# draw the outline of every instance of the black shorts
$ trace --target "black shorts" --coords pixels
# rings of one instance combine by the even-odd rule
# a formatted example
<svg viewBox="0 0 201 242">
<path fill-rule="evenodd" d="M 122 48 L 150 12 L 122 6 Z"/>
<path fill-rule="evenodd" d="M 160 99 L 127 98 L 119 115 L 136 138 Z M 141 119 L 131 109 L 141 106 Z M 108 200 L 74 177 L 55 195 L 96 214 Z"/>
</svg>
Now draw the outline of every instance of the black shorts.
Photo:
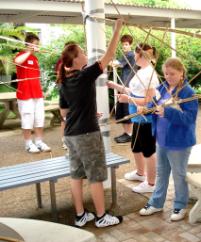
<svg viewBox="0 0 201 242">
<path fill-rule="evenodd" d="M 156 142 L 155 138 L 152 134 L 152 130 L 151 123 L 134 123 L 133 125 L 133 129 L 131 145 L 132 152 L 137 153 L 142 152 L 144 156 L 145 157 L 147 158 L 154 154 L 156 151 Z"/>
<path fill-rule="evenodd" d="M 125 116 L 129 115 L 129 112 L 128 103 L 121 103 L 117 102 L 116 111 L 116 112 L 115 116 L 116 120 L 123 118 Z M 131 123 L 131 122 L 130 118 L 129 120 L 122 121 L 121 123 L 127 123 L 127 124 Z"/>
</svg>

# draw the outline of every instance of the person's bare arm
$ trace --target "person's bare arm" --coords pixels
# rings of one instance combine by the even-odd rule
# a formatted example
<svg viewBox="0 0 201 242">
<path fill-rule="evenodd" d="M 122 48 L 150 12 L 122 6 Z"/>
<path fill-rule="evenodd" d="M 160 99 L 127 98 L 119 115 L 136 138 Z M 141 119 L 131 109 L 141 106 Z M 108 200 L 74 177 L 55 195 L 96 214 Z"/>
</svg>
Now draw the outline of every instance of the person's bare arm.
<svg viewBox="0 0 201 242">
<path fill-rule="evenodd" d="M 108 80 L 107 85 L 110 89 L 114 89 L 121 93 L 128 94 L 130 94 L 130 89 L 127 87 L 113 82 L 114 81 L 109 81 Z"/>
<path fill-rule="evenodd" d="M 100 59 L 101 64 L 103 69 L 105 69 L 111 60 L 114 58 L 116 50 L 119 40 L 120 31 L 122 26 L 123 21 L 121 19 L 117 19 L 119 20 L 116 20 L 114 33 L 112 38 L 106 51 L 106 52 Z"/>
<path fill-rule="evenodd" d="M 24 63 L 31 54 L 31 51 L 28 51 L 23 54 L 19 56 L 14 59 L 14 63 L 20 65 Z"/>
<path fill-rule="evenodd" d="M 132 97 L 128 95 L 124 94 L 119 94 L 118 97 L 118 101 L 121 103 L 131 103 L 131 104 L 133 103 L 137 105 L 143 106 L 150 102 L 155 95 L 155 89 L 153 88 L 148 89 L 145 93 L 145 97 L 143 98 Z"/>
<path fill-rule="evenodd" d="M 14 59 L 14 63 L 20 65 L 24 63 L 29 56 L 35 52 L 38 52 L 39 51 L 39 47 L 36 45 L 34 45 L 30 43 L 27 47 L 27 49 L 25 53 L 19 56 Z"/>
</svg>

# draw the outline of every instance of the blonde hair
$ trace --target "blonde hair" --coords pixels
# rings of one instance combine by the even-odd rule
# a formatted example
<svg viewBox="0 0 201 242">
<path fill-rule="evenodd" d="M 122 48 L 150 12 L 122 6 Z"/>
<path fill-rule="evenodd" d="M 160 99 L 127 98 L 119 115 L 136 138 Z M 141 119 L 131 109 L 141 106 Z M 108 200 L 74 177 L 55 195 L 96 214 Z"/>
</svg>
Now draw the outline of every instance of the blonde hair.
<svg viewBox="0 0 201 242">
<path fill-rule="evenodd" d="M 168 58 L 165 62 L 162 67 L 163 72 L 165 68 L 170 67 L 173 69 L 175 69 L 175 70 L 183 72 L 183 79 L 185 79 L 186 75 L 186 69 L 185 67 L 179 58 Z"/>
</svg>

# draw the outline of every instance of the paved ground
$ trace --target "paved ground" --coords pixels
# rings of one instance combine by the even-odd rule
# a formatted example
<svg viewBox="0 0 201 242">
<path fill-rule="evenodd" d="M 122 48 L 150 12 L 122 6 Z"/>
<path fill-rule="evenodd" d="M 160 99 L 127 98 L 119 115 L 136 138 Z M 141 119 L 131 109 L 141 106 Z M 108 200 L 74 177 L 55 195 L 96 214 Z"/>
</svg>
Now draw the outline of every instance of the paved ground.
<svg viewBox="0 0 201 242">
<path fill-rule="evenodd" d="M 134 167 L 134 162 L 130 151 L 129 144 L 123 145 L 118 145 L 114 143 L 112 137 L 121 133 L 121 126 L 117 125 L 112 120 L 111 125 L 111 146 L 113 152 L 118 153 L 131 159 L 131 163 L 121 166 L 117 173 L 118 183 L 118 200 L 121 208 L 124 214 L 124 222 L 120 225 L 110 228 L 100 229 L 96 229 L 92 223 L 88 225 L 85 229 L 91 231 L 96 234 L 98 242 L 160 242 L 196 242 L 201 241 L 201 223 L 194 225 L 188 224 L 188 218 L 179 222 L 171 222 L 169 218 L 171 213 L 173 192 L 174 194 L 172 180 L 170 183 L 167 200 L 165 205 L 164 212 L 148 217 L 142 217 L 138 215 L 137 211 L 147 200 L 149 194 L 141 195 L 136 195 L 128 188 L 136 184 L 131 182 L 126 182 L 123 178 L 123 174 Z M 40 210 L 36 209 L 36 203 L 35 199 L 34 186 L 20 188 L 7 191 L 0 193 L 0 216 L 29 217 L 50 220 L 49 208 L 50 204 L 49 197 L 48 185 L 44 184 L 42 188 L 43 193 L 44 209 Z M 19 128 L 19 121 L 10 121 L 5 124 L 4 130 L 0 130 L 0 153 L 1 155 L 0 166 L 4 166 L 41 159 L 50 156 L 50 153 L 34 155 L 27 154 L 23 149 L 23 141 L 21 136 L 21 132 Z M 72 204 L 68 202 L 71 198 L 69 191 L 69 179 L 67 178 L 58 182 L 57 187 L 57 196 L 59 203 L 60 221 L 64 223 L 69 223 L 69 219 L 71 212 Z M 52 155 L 56 156 L 64 154 L 60 147 L 59 133 L 60 133 L 59 127 L 51 128 L 47 127 L 45 133 L 45 139 L 49 145 L 53 148 Z M 90 202 L 90 197 L 88 193 L 88 188 L 85 184 L 85 200 Z M 199 114 L 197 131 L 201 129 L 201 116 Z M 197 132 L 198 139 L 199 144 L 201 141 L 201 132 Z M 106 190 L 107 201 L 106 205 L 109 206 L 109 196 Z M 193 205 L 189 204 L 189 208 Z"/>
</svg>

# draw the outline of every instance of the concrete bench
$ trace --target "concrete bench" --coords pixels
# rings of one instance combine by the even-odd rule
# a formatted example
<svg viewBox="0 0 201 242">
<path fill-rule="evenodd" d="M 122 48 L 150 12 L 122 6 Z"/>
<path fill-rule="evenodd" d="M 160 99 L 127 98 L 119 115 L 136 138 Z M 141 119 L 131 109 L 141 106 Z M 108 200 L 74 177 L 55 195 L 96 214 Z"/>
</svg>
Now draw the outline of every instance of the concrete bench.
<svg viewBox="0 0 201 242">
<path fill-rule="evenodd" d="M 95 242 L 96 239 L 94 234 L 85 230 L 61 224 L 38 220 L 29 219 L 15 218 L 0 217 L 0 241 L 14 242 Z"/>
<path fill-rule="evenodd" d="M 201 144 L 197 144 L 193 146 L 191 152 L 188 163 L 188 171 L 191 172 L 201 172 Z"/>
<path fill-rule="evenodd" d="M 201 222 L 201 173 L 187 173 L 187 180 L 190 186 L 191 191 L 191 195 L 198 200 L 196 201 L 195 205 L 192 208 L 189 213 L 189 222 L 192 224 L 199 221 Z"/>
<path fill-rule="evenodd" d="M 59 107 L 58 102 L 46 101 L 45 102 L 45 112 L 51 112 L 52 116 L 53 115 L 50 121 L 50 126 L 52 127 L 57 124 L 61 125 L 59 124 L 61 124 L 61 119 Z"/>
<path fill-rule="evenodd" d="M 20 118 L 20 115 L 18 111 L 17 104 L 15 96 L 16 94 L 11 93 L 13 97 L 12 96 L 7 94 L 3 96 L 1 94 L 0 98 L 0 104 L 3 108 L 3 109 L 0 113 L 0 128 L 4 127 L 3 126 L 3 125 L 8 118 L 9 113 L 12 112 L 16 115 L 17 118 Z M 45 100 L 45 106 L 44 108 L 45 112 L 49 112 L 52 114 L 52 118 L 50 120 L 50 126 L 52 127 L 57 124 L 61 125 L 61 119 L 58 101 L 49 101 Z M 7 98 L 6 100 L 6 96 L 8 96 Z M 1 101 L 2 98 L 3 101 Z"/>
<path fill-rule="evenodd" d="M 62 157 L 57 157 L 26 163 L 5 167 L 0 168 L 0 191 L 6 190 L 23 186 L 34 184 L 36 185 L 37 204 L 39 208 L 42 208 L 42 204 L 41 191 L 40 183 L 43 182 L 48 181 L 50 190 L 51 208 L 53 220 L 56 221 L 58 220 L 56 201 L 55 187 L 56 181 L 60 178 L 66 177 L 70 175 L 69 159 L 64 156 L 60 156 Z M 112 153 L 107 153 L 106 155 L 107 167 L 111 167 L 111 182 L 112 204 L 113 208 L 117 205 L 116 182 L 116 169 L 121 165 L 129 162 L 128 159 L 116 154 Z"/>
<path fill-rule="evenodd" d="M 79 242 L 95 242 L 96 238 L 94 234 L 83 229 L 79 229 L 74 227 L 62 224 L 32 219 L 14 218 L 4 218 L 0 217 L 0 241 L 15 242 L 74 242 L 72 241 Z"/>
<path fill-rule="evenodd" d="M 194 223 L 197 221 L 201 220 L 201 144 L 197 144 L 192 148 L 188 163 L 188 166 L 187 171 L 188 169 L 187 178 L 187 182 L 189 183 L 190 189 L 190 197 L 194 199 L 194 197 L 197 201 L 190 211 L 189 214 L 189 221 L 190 223 Z"/>
</svg>

